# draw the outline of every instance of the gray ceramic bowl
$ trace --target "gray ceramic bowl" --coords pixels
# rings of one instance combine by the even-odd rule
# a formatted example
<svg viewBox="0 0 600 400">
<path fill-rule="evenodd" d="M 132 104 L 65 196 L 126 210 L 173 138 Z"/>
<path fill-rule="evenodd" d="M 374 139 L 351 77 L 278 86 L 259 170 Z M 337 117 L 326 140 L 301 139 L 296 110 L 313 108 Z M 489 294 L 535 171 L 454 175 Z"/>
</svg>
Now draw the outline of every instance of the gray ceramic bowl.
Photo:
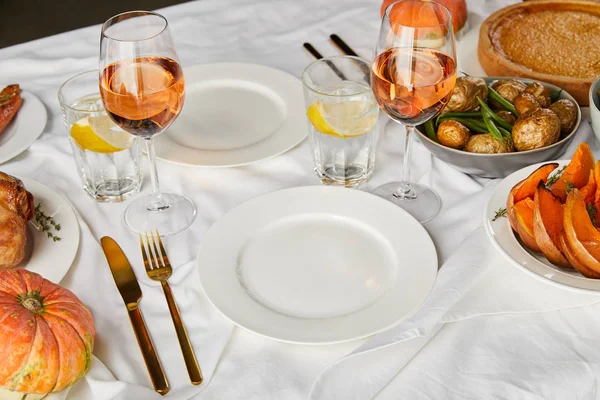
<svg viewBox="0 0 600 400">
<path fill-rule="evenodd" d="M 600 140 L 600 98 L 598 95 L 598 91 L 600 88 L 600 77 L 598 77 L 593 83 L 591 87 L 590 86 L 589 99 L 590 115 L 591 123 L 595 136 L 599 142 Z"/>
<path fill-rule="evenodd" d="M 530 165 L 550 160 L 558 159 L 566 150 L 568 146 L 573 139 L 581 121 L 581 111 L 574 98 L 563 90 L 558 98 L 571 100 L 577 107 L 578 115 L 576 124 L 572 132 L 555 144 L 543 148 L 519 152 L 496 154 L 484 154 L 472 153 L 443 146 L 427 137 L 422 126 L 417 127 L 418 137 L 424 146 L 437 157 L 462 172 L 472 175 L 489 178 L 503 178 L 520 169 Z M 499 79 L 516 79 L 525 83 L 530 83 L 536 80 L 521 78 L 491 77 L 485 77 L 486 82 L 490 84 Z M 561 90 L 556 86 L 543 82 L 538 81 L 553 92 Z"/>
</svg>

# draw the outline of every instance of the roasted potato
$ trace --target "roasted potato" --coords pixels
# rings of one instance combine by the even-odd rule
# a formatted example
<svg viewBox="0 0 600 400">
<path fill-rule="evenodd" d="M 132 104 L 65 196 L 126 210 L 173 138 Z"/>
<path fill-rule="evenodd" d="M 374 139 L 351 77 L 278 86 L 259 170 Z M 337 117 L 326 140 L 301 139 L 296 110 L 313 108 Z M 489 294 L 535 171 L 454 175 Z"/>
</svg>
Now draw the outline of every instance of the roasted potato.
<svg viewBox="0 0 600 400">
<path fill-rule="evenodd" d="M 524 92 L 516 96 L 514 100 L 514 105 L 516 110 L 519 115 L 523 115 L 527 113 L 536 109 L 541 108 L 541 105 L 533 94 Z"/>
<path fill-rule="evenodd" d="M 443 112 L 466 112 L 476 110 L 479 106 L 477 98 L 486 101 L 488 94 L 488 87 L 485 81 L 481 78 L 466 76 L 457 78 L 454 90 L 450 99 Z"/>
<path fill-rule="evenodd" d="M 501 96 L 511 103 L 514 103 L 514 99 L 527 88 L 526 84 L 516 80 L 499 80 L 494 82 L 491 87 Z M 492 108 L 497 109 L 504 109 L 500 104 L 491 99 L 489 103 Z"/>
<path fill-rule="evenodd" d="M 479 134 L 471 136 L 469 140 L 465 149 L 466 151 L 474 153 L 492 154 L 497 153 L 507 153 L 513 151 L 512 146 L 508 145 L 505 141 L 495 139 L 491 134 L 488 133 L 484 134 Z"/>
<path fill-rule="evenodd" d="M 496 114 L 505 121 L 510 124 L 513 125 L 516 120 L 516 116 L 512 113 L 508 111 L 502 110 L 501 111 L 497 111 Z"/>
<path fill-rule="evenodd" d="M 577 121 L 577 108 L 574 103 L 567 99 L 561 99 L 550 105 L 549 109 L 555 113 L 560 120 L 561 132 L 564 135 L 569 134 L 573 129 Z"/>
<path fill-rule="evenodd" d="M 456 121 L 452 120 L 445 120 L 438 126 L 437 135 L 439 143 L 445 146 L 461 150 L 466 146 L 471 134 L 468 128 Z"/>
<path fill-rule="evenodd" d="M 551 103 L 551 94 L 549 89 L 537 82 L 533 82 L 526 87 L 524 91 L 526 93 L 532 94 L 538 102 L 542 108 L 548 108 Z"/>
<path fill-rule="evenodd" d="M 540 108 L 519 117 L 515 123 L 512 130 L 512 136 L 515 148 L 519 151 L 531 150 L 548 146 L 557 142 L 560 136 L 561 127 L 559 119 L 555 113 L 548 109 Z"/>
</svg>

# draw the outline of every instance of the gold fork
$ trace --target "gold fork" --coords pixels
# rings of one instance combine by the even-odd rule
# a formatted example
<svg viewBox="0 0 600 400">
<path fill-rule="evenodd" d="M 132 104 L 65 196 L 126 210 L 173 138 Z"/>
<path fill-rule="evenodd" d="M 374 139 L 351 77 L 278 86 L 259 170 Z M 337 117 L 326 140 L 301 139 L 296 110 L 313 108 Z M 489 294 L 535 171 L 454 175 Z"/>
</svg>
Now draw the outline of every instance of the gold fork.
<svg viewBox="0 0 600 400">
<path fill-rule="evenodd" d="M 188 372 L 192 384 L 197 385 L 202 383 L 203 377 L 185 327 L 182 320 L 176 303 L 173 297 L 168 281 L 169 278 L 172 274 L 172 268 L 157 230 L 156 232 L 156 242 L 154 233 L 145 232 L 145 245 L 142 235 L 139 235 L 142 254 L 144 263 L 148 276 L 153 280 L 161 282 L 172 318 Z"/>
</svg>

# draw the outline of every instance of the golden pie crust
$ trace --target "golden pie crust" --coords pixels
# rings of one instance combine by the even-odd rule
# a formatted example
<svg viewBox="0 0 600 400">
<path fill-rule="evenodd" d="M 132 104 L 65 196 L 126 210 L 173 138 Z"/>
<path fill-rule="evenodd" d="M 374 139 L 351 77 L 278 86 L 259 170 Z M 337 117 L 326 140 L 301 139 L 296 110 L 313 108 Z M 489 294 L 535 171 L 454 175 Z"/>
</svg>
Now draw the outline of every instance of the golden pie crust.
<svg viewBox="0 0 600 400">
<path fill-rule="evenodd" d="M 552 83 L 568 92 L 582 105 L 589 105 L 588 91 L 595 78 L 600 75 L 600 4 L 588 1 L 569 1 L 541 0 L 522 3 L 507 7 L 496 12 L 487 18 L 482 25 L 479 33 L 478 56 L 480 63 L 487 74 L 491 76 L 506 76 L 525 77 Z"/>
</svg>

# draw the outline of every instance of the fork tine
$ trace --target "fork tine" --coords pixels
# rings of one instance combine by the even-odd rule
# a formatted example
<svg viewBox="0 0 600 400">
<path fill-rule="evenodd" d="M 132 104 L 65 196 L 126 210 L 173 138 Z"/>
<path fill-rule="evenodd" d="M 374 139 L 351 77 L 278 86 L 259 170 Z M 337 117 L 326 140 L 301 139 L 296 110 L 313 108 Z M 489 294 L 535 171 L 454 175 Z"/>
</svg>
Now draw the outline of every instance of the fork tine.
<svg viewBox="0 0 600 400">
<path fill-rule="evenodd" d="M 162 241 L 158 232 L 158 230 L 155 230 L 158 243 L 160 247 L 160 250 L 162 254 L 162 260 L 164 265 L 166 266 L 170 266 L 170 262 L 167 256 L 167 254 L 164 248 Z"/>
<path fill-rule="evenodd" d="M 153 247 L 151 243 L 150 237 L 147 231 L 145 232 L 148 254 L 149 259 L 151 266 L 151 268 L 154 269 L 160 268 L 160 265 L 155 254 Z"/>
<path fill-rule="evenodd" d="M 146 252 L 146 249 L 144 244 L 143 239 L 141 234 L 139 234 L 139 237 L 142 254 L 145 268 L 147 272 L 150 272 L 152 269 L 152 267 L 150 263 L 149 264 L 148 256 Z"/>
<path fill-rule="evenodd" d="M 152 241 L 153 250 L 155 255 L 155 262 L 158 268 L 164 267 L 164 262 L 162 261 L 162 257 L 157 246 L 155 240 L 154 235 L 151 231 L 150 233 L 150 237 Z"/>
</svg>

